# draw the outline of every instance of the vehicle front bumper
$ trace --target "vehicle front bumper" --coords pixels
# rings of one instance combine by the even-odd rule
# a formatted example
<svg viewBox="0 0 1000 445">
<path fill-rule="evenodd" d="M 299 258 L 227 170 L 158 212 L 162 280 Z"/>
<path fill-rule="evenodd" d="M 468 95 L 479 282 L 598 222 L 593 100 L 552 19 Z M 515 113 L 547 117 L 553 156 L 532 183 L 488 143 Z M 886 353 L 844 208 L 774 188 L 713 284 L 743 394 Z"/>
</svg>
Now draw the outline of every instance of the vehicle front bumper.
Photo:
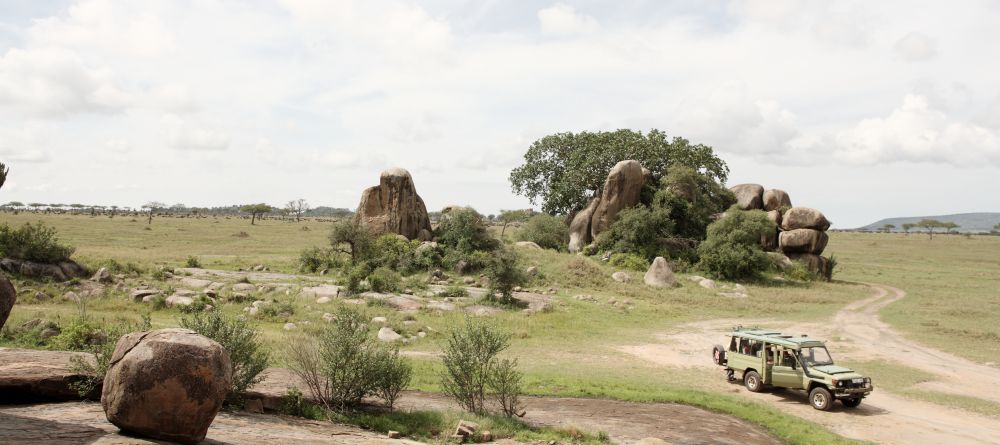
<svg viewBox="0 0 1000 445">
<path fill-rule="evenodd" d="M 873 387 L 869 387 L 857 388 L 838 388 L 833 391 L 834 396 L 838 398 L 853 398 L 858 396 L 865 397 L 873 391 Z"/>
</svg>

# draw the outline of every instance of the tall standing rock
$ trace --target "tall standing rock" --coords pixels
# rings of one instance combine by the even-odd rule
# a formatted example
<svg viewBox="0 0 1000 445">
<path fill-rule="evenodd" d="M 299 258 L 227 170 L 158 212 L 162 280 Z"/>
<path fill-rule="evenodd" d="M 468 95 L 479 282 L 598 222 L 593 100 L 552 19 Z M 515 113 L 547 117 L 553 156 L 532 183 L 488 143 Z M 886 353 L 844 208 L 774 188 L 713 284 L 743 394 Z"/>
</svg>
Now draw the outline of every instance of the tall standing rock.
<svg viewBox="0 0 1000 445">
<path fill-rule="evenodd" d="M 16 301 L 16 290 L 13 285 L 5 275 L 0 272 L 0 328 L 3 327 Z"/>
<path fill-rule="evenodd" d="M 176 328 L 130 333 L 118 340 L 104 381 L 101 401 L 108 421 L 125 431 L 149 437 L 190 444 L 202 441 L 219 410 L 231 385 L 231 360 L 221 345 L 190 330 Z"/>
<path fill-rule="evenodd" d="M 594 196 L 586 207 L 575 214 L 569 226 L 570 238 L 568 248 L 571 253 L 576 253 L 580 251 L 592 241 L 591 230 L 591 220 L 600 200 L 600 196 Z"/>
<path fill-rule="evenodd" d="M 409 239 L 429 238 L 431 227 L 425 204 L 417 193 L 410 172 L 401 168 L 392 168 L 381 173 L 379 185 L 366 189 L 363 193 L 355 218 L 355 222 L 363 225 L 374 234 L 396 233 L 405 236 Z"/>
<path fill-rule="evenodd" d="M 653 287 L 672 287 L 676 285 L 676 279 L 672 270 L 666 260 L 662 257 L 656 257 L 647 271 L 644 276 L 644 283 Z"/>
<path fill-rule="evenodd" d="M 758 184 L 740 184 L 732 187 L 729 189 L 733 192 L 737 199 L 737 203 L 741 210 L 756 210 L 763 209 L 763 201 L 764 187 Z"/>
<path fill-rule="evenodd" d="M 763 210 L 768 211 L 779 211 L 782 209 L 787 209 L 792 207 L 790 198 L 784 190 L 776 189 L 770 189 L 763 192 L 762 199 Z"/>
<path fill-rule="evenodd" d="M 591 220 L 591 235 L 594 239 L 601 233 L 607 230 L 616 220 L 618 214 L 621 210 L 632 207 L 639 203 L 640 196 L 645 179 L 642 166 L 636 160 L 626 160 L 618 163 L 611 169 L 600 194 L 600 198 Z"/>
</svg>

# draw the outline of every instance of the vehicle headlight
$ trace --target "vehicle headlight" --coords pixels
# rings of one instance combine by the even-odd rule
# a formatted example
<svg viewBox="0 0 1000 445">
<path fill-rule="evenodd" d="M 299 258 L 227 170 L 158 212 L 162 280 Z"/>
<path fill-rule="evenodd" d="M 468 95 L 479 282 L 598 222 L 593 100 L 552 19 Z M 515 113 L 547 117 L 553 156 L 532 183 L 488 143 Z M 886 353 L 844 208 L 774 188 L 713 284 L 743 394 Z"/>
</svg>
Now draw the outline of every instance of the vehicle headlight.
<svg viewBox="0 0 1000 445">
<path fill-rule="evenodd" d="M 841 386 L 843 382 L 838 380 L 839 379 L 832 379 L 832 384 L 835 386 Z"/>
</svg>

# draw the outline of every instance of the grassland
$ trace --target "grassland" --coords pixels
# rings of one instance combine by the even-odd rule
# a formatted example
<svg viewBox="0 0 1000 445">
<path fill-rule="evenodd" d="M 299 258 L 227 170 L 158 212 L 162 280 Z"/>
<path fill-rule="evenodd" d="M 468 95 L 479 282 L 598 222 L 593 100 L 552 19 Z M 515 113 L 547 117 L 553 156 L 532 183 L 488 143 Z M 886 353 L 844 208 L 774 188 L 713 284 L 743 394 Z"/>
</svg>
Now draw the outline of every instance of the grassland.
<svg viewBox="0 0 1000 445">
<path fill-rule="evenodd" d="M 553 312 L 529 315 L 510 310 L 493 318 L 516 336 L 510 353 L 520 358 L 529 393 L 540 395 L 583 396 L 639 401 L 680 402 L 734 415 L 762 425 L 790 443 L 846 443 L 842 438 L 761 403 L 711 391 L 707 382 L 718 377 L 694 370 L 655 367 L 618 352 L 616 346 L 651 342 L 651 334 L 691 321 L 714 318 L 823 321 L 847 303 L 868 296 L 867 290 L 846 280 L 884 283 L 907 290 L 910 296 L 882 311 L 885 319 L 919 341 L 981 361 L 999 361 L 995 327 L 1000 321 L 995 292 L 1000 277 L 988 275 L 988 270 L 1000 270 L 1000 237 L 939 237 L 833 233 L 828 251 L 839 259 L 834 283 L 765 282 L 748 285 L 751 298 L 726 298 L 683 279 L 683 288 L 656 291 L 641 284 L 641 273 L 633 273 L 633 283 L 616 283 L 609 277 L 616 269 L 597 261 L 546 251 L 523 250 L 525 265 L 537 265 L 542 273 L 528 287 L 556 290 Z M 0 221 L 15 224 L 40 220 L 59 229 L 62 240 L 77 247 L 76 257 L 91 265 L 110 259 L 150 269 L 159 265 L 181 267 L 189 256 L 197 256 L 204 267 L 233 270 L 263 263 L 273 271 L 294 272 L 301 249 L 326 243 L 329 223 L 264 221 L 252 226 L 243 219 L 155 219 L 149 229 L 143 219 L 50 215 L 0 214 Z M 388 316 L 390 325 L 405 335 L 424 328 L 429 337 L 404 347 L 416 360 L 415 388 L 438 391 L 439 363 L 430 355 L 439 349 L 444 333 L 465 317 L 461 313 L 424 311 L 406 317 L 379 305 L 367 308 L 369 315 Z M 318 307 L 292 295 L 276 294 L 269 297 L 295 305 L 294 315 L 259 321 L 266 339 L 276 351 L 282 350 L 284 322 L 320 324 L 323 312 L 332 312 L 332 306 Z M 111 321 L 123 317 L 133 319 L 149 308 L 121 299 L 118 290 L 103 298 L 92 300 L 85 309 L 91 316 Z M 19 303 L 8 324 L 13 326 L 32 318 L 73 319 L 82 308 L 68 303 L 23 303 Z M 181 314 L 173 309 L 151 312 L 154 327 L 175 326 Z M 57 284 L 20 283 L 19 288 L 30 286 L 57 296 L 64 292 Z M 130 278 L 130 285 L 144 281 L 159 287 L 171 286 L 145 277 Z M 225 304 L 220 310 L 239 314 L 243 305 Z M 890 376 L 896 371 L 871 362 L 872 369 Z M 991 408 L 970 400 L 967 408 L 975 412 Z M 576 300 L 574 295 L 592 295 L 597 302 Z M 936 397 L 911 389 L 912 396 L 926 399 Z M 299 280 L 300 285 L 325 278 L 315 276 Z M 283 358 L 277 353 L 275 365 L 283 365 Z"/>
</svg>

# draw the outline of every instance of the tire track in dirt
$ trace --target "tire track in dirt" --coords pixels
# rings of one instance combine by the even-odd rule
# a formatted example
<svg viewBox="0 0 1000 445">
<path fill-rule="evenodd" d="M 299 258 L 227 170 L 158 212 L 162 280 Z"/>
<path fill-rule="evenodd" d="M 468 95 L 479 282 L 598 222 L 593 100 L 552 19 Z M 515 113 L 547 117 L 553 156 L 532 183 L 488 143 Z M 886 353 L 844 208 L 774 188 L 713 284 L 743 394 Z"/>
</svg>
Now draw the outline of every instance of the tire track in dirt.
<svg viewBox="0 0 1000 445">
<path fill-rule="evenodd" d="M 872 289 L 873 296 L 847 305 L 835 314 L 828 323 L 791 323 L 772 320 L 742 320 L 730 319 L 712 320 L 682 325 L 669 332 L 656 335 L 658 343 L 620 347 L 621 351 L 661 366 L 718 369 L 710 360 L 711 345 L 725 343 L 725 333 L 733 326 L 758 324 L 792 333 L 810 333 L 818 337 L 832 339 L 828 342 L 836 357 L 849 357 L 856 360 L 878 358 L 896 362 L 928 372 L 938 377 L 940 388 L 949 392 L 994 401 L 1000 399 L 1000 370 L 983 365 L 909 341 L 878 318 L 881 309 L 905 297 L 906 293 L 894 287 L 864 283 Z M 769 403 L 785 412 L 820 424 L 844 436 L 890 444 L 1000 444 L 1000 419 L 900 397 L 879 389 L 876 381 L 876 391 L 857 409 L 848 409 L 839 404 L 830 412 L 815 411 L 807 402 L 804 391 L 776 390 L 763 393 L 751 393 L 740 386 L 725 382 L 721 379 L 712 385 L 718 390 Z"/>
</svg>

